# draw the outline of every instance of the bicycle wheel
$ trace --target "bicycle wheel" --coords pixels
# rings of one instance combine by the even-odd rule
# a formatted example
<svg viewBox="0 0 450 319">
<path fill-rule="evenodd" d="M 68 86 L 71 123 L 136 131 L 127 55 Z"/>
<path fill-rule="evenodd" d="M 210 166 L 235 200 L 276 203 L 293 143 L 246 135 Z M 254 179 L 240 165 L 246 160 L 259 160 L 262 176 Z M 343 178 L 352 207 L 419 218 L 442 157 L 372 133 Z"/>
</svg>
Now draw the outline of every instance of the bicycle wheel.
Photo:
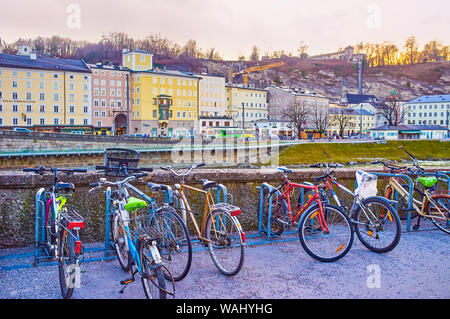
<svg viewBox="0 0 450 319">
<path fill-rule="evenodd" d="M 434 225 L 445 233 L 450 234 L 450 195 L 442 194 L 438 194 L 440 195 L 435 195 L 431 197 L 431 201 L 427 201 L 427 215 L 432 221 Z"/>
<path fill-rule="evenodd" d="M 397 212 L 401 220 L 407 220 L 408 212 L 408 199 L 400 194 L 398 194 L 397 202 L 398 200 L 397 208 Z M 413 189 L 413 199 L 421 203 L 423 202 L 424 195 L 422 191 L 415 186 Z M 387 186 L 385 193 L 386 198 L 391 200 L 395 200 L 395 192 L 391 186 Z M 412 210 L 410 213 L 410 218 L 412 219 L 417 218 L 418 214 L 416 210 Z M 409 193 L 409 185 L 403 184 L 405 185 L 400 185 Z"/>
<path fill-rule="evenodd" d="M 75 255 L 75 246 L 73 237 L 67 232 L 68 231 L 64 229 L 58 233 L 58 252 L 59 256 L 58 261 L 60 286 L 61 290 L 61 294 L 64 299 L 68 299 L 72 296 L 75 285 L 76 275 L 76 266 L 77 261 Z"/>
<path fill-rule="evenodd" d="M 270 232 L 272 235 L 279 236 L 283 233 L 289 222 L 286 217 L 287 217 L 287 204 L 284 198 L 276 202 L 277 196 L 276 194 L 272 196 L 272 205 L 270 223 Z M 263 208 L 262 217 L 262 225 L 265 232 L 267 233 L 268 228 L 268 224 L 269 204 L 269 190 L 266 188 L 263 189 L 262 210 Z M 261 206 L 261 198 L 259 198 L 257 209 L 257 216 L 259 216 L 259 210 Z"/>
<path fill-rule="evenodd" d="M 125 228 L 121 219 L 118 213 L 114 213 L 113 222 L 113 241 L 116 253 L 120 264 L 123 270 L 127 272 L 130 270 L 131 264 L 131 260 L 132 258 L 126 242 L 126 233 Z"/>
<path fill-rule="evenodd" d="M 149 245 L 152 245 L 149 243 L 139 243 L 139 253 L 140 263 L 142 268 L 142 272 L 141 279 L 143 287 L 145 294 L 148 299 L 166 299 L 167 295 L 166 291 L 166 284 L 162 267 L 154 264 Z"/>
<path fill-rule="evenodd" d="M 383 253 L 393 250 L 399 243 L 401 235 L 401 224 L 399 216 L 393 207 L 384 199 L 376 197 L 369 197 L 361 202 L 356 209 L 353 218 L 353 225 L 357 236 L 363 245 L 374 252 Z"/>
<path fill-rule="evenodd" d="M 323 213 L 328 229 L 328 233 L 322 225 L 321 220 L 321 214 L 318 203 L 302 214 L 299 223 L 299 239 L 302 246 L 307 253 L 312 257 L 323 262 L 333 262 L 345 256 L 351 248 L 354 238 L 354 232 L 349 217 L 336 206 L 328 204 L 322 204 Z"/>
<path fill-rule="evenodd" d="M 190 269 L 192 258 L 192 247 L 187 228 L 180 217 L 172 207 L 163 207 L 154 213 L 151 218 L 150 226 L 153 226 L 161 235 L 161 245 L 159 246 L 161 257 L 165 266 L 169 269 L 172 277 L 164 270 L 164 275 L 168 281 L 172 278 L 176 281 L 182 280 L 188 273 Z"/>
<path fill-rule="evenodd" d="M 204 237 L 208 240 L 206 242 L 209 252 L 214 263 L 220 272 L 228 276 L 236 275 L 242 268 L 244 260 L 244 252 L 245 244 L 242 236 L 243 232 L 237 219 L 224 210 L 216 209 L 208 215 L 206 222 Z"/>
</svg>

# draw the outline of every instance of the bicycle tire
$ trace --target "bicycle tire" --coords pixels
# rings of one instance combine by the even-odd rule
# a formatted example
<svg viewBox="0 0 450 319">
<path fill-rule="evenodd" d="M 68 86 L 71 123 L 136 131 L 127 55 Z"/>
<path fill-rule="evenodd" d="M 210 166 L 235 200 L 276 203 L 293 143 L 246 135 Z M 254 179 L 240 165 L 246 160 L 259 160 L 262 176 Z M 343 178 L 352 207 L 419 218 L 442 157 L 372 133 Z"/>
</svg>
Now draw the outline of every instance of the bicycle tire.
<svg viewBox="0 0 450 319">
<path fill-rule="evenodd" d="M 64 229 L 59 232 L 58 237 L 58 252 L 59 256 L 58 260 L 59 276 L 61 295 L 63 299 L 70 299 L 73 293 L 76 278 L 75 277 L 75 273 L 76 265 L 77 261 L 75 255 L 75 246 L 73 237 Z"/>
<path fill-rule="evenodd" d="M 401 223 L 400 218 L 395 210 L 386 199 L 379 197 L 369 197 L 362 201 L 360 205 L 357 206 L 353 216 L 353 224 L 355 233 L 362 244 L 370 250 L 379 253 L 385 253 L 394 249 L 399 243 L 401 236 Z M 367 220 L 374 217 L 378 220 Z M 358 224 L 360 223 L 364 223 L 364 225 Z M 369 225 L 377 225 L 374 227 Z M 393 231 L 392 235 L 389 234 Z M 376 244 L 382 244 L 379 246 Z"/>
<path fill-rule="evenodd" d="M 138 244 L 139 248 L 139 255 L 142 273 L 141 280 L 146 298 L 149 299 L 165 299 L 167 298 L 165 277 L 163 272 L 162 267 L 154 267 L 148 262 L 149 260 L 147 256 L 146 249 L 147 245 L 151 245 L 152 244 L 139 242 Z M 160 289 L 151 281 L 153 281 L 162 289 Z"/>
<path fill-rule="evenodd" d="M 353 243 L 354 237 L 354 231 L 350 219 L 339 207 L 329 204 L 322 204 L 323 211 L 329 231 L 329 233 L 324 232 L 319 222 L 320 211 L 318 203 L 313 205 L 301 215 L 298 230 L 300 243 L 305 251 L 313 258 L 322 262 L 333 262 L 338 260 L 345 256 L 349 251 Z M 336 243 L 332 243 L 334 238 L 337 239 Z M 332 215 L 333 212 L 337 214 Z"/>
<path fill-rule="evenodd" d="M 431 201 L 427 201 L 426 206 L 427 204 L 427 214 L 435 226 L 442 231 L 450 235 L 449 220 L 450 222 L 450 195 L 442 194 L 431 196 L 431 199 L 437 204 L 433 204 Z M 438 216 L 432 217 L 436 215 L 431 210 L 438 204 L 439 211 L 446 215 L 446 219 L 438 218 Z M 439 217 L 443 217 L 442 216 L 439 212 Z"/>
<path fill-rule="evenodd" d="M 276 236 L 280 236 L 285 230 L 287 226 L 283 223 L 279 221 L 287 216 L 287 203 L 285 198 L 283 198 L 274 205 L 272 201 L 272 209 L 270 223 L 270 234 Z M 264 187 L 263 192 L 262 221 L 263 231 L 267 233 L 268 231 L 268 218 L 269 196 L 269 189 L 265 188 Z M 259 211 L 261 207 L 261 196 L 258 201 L 257 212 L 257 216 L 259 216 Z M 273 196 L 272 199 L 273 200 L 275 196 Z"/>
<path fill-rule="evenodd" d="M 118 213 L 114 213 L 113 218 L 113 243 L 116 253 L 119 262 L 122 269 L 127 272 L 130 270 L 132 261 L 131 262 L 132 257 L 129 250 L 125 250 L 126 246 L 126 233 L 125 228 Z"/>
<path fill-rule="evenodd" d="M 239 273 L 243 265 L 245 257 L 245 244 L 242 237 L 242 230 L 240 225 L 236 218 L 232 216 L 227 212 L 221 209 L 216 209 L 207 215 L 204 237 L 207 239 L 206 244 L 207 247 L 213 262 L 220 272 L 228 276 L 233 276 Z M 208 241 L 213 241 L 213 244 Z"/>
<path fill-rule="evenodd" d="M 164 275 L 167 280 L 175 279 L 173 281 L 179 281 L 185 278 L 190 269 L 192 260 L 192 242 L 191 244 L 189 233 L 185 224 L 174 208 L 165 206 L 156 211 L 151 218 L 150 225 L 155 227 L 158 230 L 162 237 L 162 243 L 158 248 L 160 249 L 160 253 L 165 265 L 169 270 L 172 276 L 171 276 L 164 270 Z M 182 261 L 173 263 L 174 258 Z M 159 218 L 165 218 L 162 220 L 158 221 Z M 186 257 L 182 259 L 181 257 Z"/>
</svg>

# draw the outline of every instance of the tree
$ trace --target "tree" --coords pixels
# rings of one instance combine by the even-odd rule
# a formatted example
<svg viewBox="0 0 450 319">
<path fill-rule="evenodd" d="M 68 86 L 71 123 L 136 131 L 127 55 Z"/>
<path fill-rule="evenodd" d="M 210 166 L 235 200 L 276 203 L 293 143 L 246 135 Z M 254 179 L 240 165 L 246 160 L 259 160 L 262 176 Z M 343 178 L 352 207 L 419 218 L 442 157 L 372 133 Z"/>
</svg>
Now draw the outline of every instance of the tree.
<svg viewBox="0 0 450 319">
<path fill-rule="evenodd" d="M 406 57 L 409 62 L 409 64 L 412 64 L 417 63 L 419 51 L 418 53 L 418 43 L 415 37 L 414 36 L 410 36 L 407 40 L 404 47 L 406 51 Z"/>
<path fill-rule="evenodd" d="M 314 129 L 322 135 L 325 134 L 329 126 L 329 119 L 328 104 L 324 105 L 325 104 L 321 104 L 317 101 L 315 101 L 311 103 L 311 121 Z"/>
<path fill-rule="evenodd" d="M 306 128 L 306 123 L 308 118 L 310 114 L 311 109 L 309 104 L 307 100 L 301 99 L 296 99 L 295 101 L 289 104 L 283 113 L 283 118 L 292 123 L 294 132 L 300 140 L 302 131 Z"/>
<path fill-rule="evenodd" d="M 400 101 L 400 96 L 394 91 L 388 98 L 379 105 L 377 113 L 383 119 L 384 119 L 387 125 L 393 126 L 397 126 L 403 122 L 408 111 L 403 105 Z"/>
<path fill-rule="evenodd" d="M 307 46 L 303 40 L 302 42 L 301 40 L 300 45 L 298 49 L 299 57 L 305 57 L 303 56 L 307 55 L 308 45 Z"/>
<path fill-rule="evenodd" d="M 331 122 L 337 126 L 339 133 L 339 137 L 343 137 L 345 129 L 349 126 L 350 122 L 350 116 L 347 114 L 345 109 L 337 109 Z"/>
</svg>

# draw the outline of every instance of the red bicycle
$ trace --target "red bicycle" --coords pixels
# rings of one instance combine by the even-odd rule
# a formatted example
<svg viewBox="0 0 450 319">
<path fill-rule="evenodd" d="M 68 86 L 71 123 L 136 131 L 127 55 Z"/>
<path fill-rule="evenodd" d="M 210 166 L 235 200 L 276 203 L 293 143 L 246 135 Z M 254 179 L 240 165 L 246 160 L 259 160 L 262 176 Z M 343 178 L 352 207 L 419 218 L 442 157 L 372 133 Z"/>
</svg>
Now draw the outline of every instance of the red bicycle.
<svg viewBox="0 0 450 319">
<path fill-rule="evenodd" d="M 333 262 L 345 256 L 351 248 L 354 238 L 354 232 L 351 221 L 347 215 L 338 207 L 324 202 L 322 199 L 326 197 L 324 184 L 315 185 L 308 183 L 294 183 L 289 180 L 287 175 L 293 171 L 284 167 L 279 167 L 278 170 L 283 173 L 283 181 L 279 186 L 270 190 L 264 187 L 262 201 L 262 221 L 263 227 L 272 234 L 276 236 L 280 235 L 287 229 L 297 226 L 300 243 L 306 252 L 312 257 L 323 262 Z M 308 193 L 308 200 L 303 206 L 299 196 L 294 212 L 291 207 L 291 196 L 297 191 L 302 189 Z M 261 201 L 258 206 L 261 207 Z M 269 206 L 271 209 L 269 213 Z"/>
</svg>

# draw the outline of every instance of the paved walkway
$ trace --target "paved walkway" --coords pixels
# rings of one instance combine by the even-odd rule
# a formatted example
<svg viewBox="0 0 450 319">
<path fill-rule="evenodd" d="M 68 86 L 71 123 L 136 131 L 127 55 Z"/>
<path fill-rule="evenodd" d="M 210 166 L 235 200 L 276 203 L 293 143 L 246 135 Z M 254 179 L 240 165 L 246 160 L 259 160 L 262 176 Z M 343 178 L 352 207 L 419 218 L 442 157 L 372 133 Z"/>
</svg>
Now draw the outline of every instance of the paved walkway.
<svg viewBox="0 0 450 319">
<path fill-rule="evenodd" d="M 313 259 L 303 251 L 295 234 L 282 237 L 293 241 L 272 244 L 254 245 L 255 239 L 249 240 L 243 269 L 236 277 L 227 277 L 220 274 L 215 267 L 206 251 L 199 251 L 194 253 L 191 271 L 183 281 L 176 283 L 177 299 L 217 298 L 247 299 L 270 298 L 274 299 L 341 298 L 423 298 L 427 299 L 450 298 L 450 260 L 449 252 L 450 236 L 438 230 L 402 233 L 401 241 L 394 251 L 381 255 L 369 251 L 355 238 L 354 244 L 350 252 L 342 259 L 334 263 L 322 263 Z M 124 299 L 145 298 L 140 279 L 129 285 L 123 294 L 117 293 L 121 289 L 120 281 L 129 276 L 121 270 L 117 260 L 84 263 L 82 267 L 81 288 L 75 290 L 73 298 L 90 298 Z M 42 266 L 0 271 L 0 298 L 60 298 L 57 266 Z M 28 259 L 12 259 L 1 257 L 13 253 L 22 253 L 31 249 L 0 250 L 0 266 L 5 269 Z M 379 281 L 375 280 L 378 273 Z"/>
</svg>

